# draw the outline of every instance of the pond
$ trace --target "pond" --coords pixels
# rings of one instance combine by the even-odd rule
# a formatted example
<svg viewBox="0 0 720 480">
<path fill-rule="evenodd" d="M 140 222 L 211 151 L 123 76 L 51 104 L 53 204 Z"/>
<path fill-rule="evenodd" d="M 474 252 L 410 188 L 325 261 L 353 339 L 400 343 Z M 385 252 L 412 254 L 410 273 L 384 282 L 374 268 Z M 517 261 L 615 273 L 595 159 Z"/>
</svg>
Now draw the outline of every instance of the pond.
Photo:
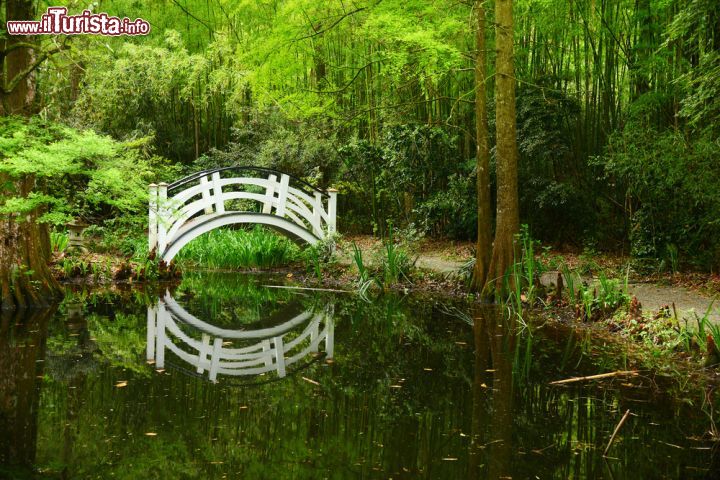
<svg viewBox="0 0 720 480">
<path fill-rule="evenodd" d="M 438 297 L 387 294 L 370 300 L 354 294 L 270 287 L 283 284 L 284 276 L 188 273 L 180 285 L 157 294 L 132 289 L 96 291 L 73 288 L 59 307 L 14 318 L 6 313 L 0 326 L 0 478 L 168 478 L 251 478 L 294 479 L 419 478 L 446 479 L 469 478 L 716 478 L 720 453 L 706 440 L 712 417 L 697 399 L 693 406 L 664 392 L 663 377 L 644 375 L 550 386 L 550 381 L 625 368 L 625 356 L 570 330 L 547 326 L 515 329 L 496 311 Z M 627 410 L 631 412 L 604 458 L 603 453 L 618 422 Z"/>
</svg>

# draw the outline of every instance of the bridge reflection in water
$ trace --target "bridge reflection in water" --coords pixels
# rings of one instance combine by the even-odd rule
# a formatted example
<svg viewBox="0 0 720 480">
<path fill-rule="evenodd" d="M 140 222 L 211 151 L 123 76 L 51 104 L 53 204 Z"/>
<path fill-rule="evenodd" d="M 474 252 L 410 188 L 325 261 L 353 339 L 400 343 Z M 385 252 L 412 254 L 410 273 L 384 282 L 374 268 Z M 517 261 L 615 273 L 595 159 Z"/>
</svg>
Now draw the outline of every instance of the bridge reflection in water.
<svg viewBox="0 0 720 480">
<path fill-rule="evenodd" d="M 333 357 L 334 335 L 333 313 L 332 304 L 320 309 L 309 309 L 276 326 L 251 330 L 222 328 L 203 321 L 192 315 L 177 303 L 170 294 L 166 293 L 155 306 L 147 307 L 147 359 L 154 362 L 157 369 L 164 369 L 166 348 L 185 362 L 193 366 L 198 374 L 207 374 L 210 381 L 217 382 L 218 375 L 239 376 L 250 376 L 276 372 L 279 378 L 285 377 L 289 366 L 323 352 L 327 360 Z"/>
</svg>

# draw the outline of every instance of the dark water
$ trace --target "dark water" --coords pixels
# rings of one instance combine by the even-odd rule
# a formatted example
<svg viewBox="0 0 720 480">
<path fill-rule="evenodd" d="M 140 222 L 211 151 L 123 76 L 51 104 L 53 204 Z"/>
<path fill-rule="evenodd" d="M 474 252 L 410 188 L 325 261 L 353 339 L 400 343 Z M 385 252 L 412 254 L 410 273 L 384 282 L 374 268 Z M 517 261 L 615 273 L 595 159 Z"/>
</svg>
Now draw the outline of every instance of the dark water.
<svg viewBox="0 0 720 480">
<path fill-rule="evenodd" d="M 128 479 L 223 478 L 313 479 L 378 478 L 609 478 L 716 478 L 719 452 L 707 438 L 712 415 L 700 386 L 693 399 L 674 399 L 663 391 L 675 384 L 646 376 L 550 387 L 548 381 L 626 368 L 623 354 L 548 327 L 512 334 L 503 316 L 438 299 L 384 296 L 369 303 L 353 295 L 263 288 L 280 280 L 247 275 L 187 275 L 181 286 L 157 296 L 138 291 L 72 292 L 57 310 L 1 319 L 0 330 L 0 478 L 124 478 Z M 628 408 L 632 412 L 605 459 L 601 456 L 616 424 Z"/>
</svg>

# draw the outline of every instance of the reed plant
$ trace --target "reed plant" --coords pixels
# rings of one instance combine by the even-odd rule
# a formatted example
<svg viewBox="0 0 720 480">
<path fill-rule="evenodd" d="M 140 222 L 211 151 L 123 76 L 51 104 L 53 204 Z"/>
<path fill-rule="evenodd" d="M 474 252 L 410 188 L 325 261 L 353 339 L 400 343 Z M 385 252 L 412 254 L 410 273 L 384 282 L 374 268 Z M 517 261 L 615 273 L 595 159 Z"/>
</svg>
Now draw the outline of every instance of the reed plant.
<svg viewBox="0 0 720 480">
<path fill-rule="evenodd" d="M 388 236 L 383 245 L 383 255 L 380 262 L 381 270 L 380 275 L 383 287 L 387 288 L 392 285 L 398 283 L 402 278 L 409 281 L 410 272 L 414 266 L 415 262 L 411 259 L 411 255 L 405 247 L 396 243 L 393 232 L 392 223 L 388 231 Z"/>
<path fill-rule="evenodd" d="M 273 268 L 286 266 L 301 259 L 301 253 L 299 247 L 286 238 L 282 237 L 259 226 L 248 230 L 222 229 L 213 230 L 199 237 L 188 244 L 179 252 L 176 258 L 179 264 L 199 266 L 212 269 L 236 269 Z"/>
</svg>

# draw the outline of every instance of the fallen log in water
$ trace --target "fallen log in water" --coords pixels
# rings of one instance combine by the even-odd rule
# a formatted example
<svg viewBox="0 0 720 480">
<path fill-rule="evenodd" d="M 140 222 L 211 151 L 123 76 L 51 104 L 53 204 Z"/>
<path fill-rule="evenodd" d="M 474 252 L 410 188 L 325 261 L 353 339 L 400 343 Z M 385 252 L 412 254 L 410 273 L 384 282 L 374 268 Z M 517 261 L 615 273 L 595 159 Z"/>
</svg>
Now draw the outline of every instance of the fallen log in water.
<svg viewBox="0 0 720 480">
<path fill-rule="evenodd" d="M 602 379 L 614 377 L 619 376 L 635 376 L 639 375 L 637 371 L 616 371 L 612 372 L 588 376 L 573 377 L 571 378 L 555 381 L 548 383 L 551 385 L 557 385 L 577 382 L 581 381 Z"/>
</svg>

